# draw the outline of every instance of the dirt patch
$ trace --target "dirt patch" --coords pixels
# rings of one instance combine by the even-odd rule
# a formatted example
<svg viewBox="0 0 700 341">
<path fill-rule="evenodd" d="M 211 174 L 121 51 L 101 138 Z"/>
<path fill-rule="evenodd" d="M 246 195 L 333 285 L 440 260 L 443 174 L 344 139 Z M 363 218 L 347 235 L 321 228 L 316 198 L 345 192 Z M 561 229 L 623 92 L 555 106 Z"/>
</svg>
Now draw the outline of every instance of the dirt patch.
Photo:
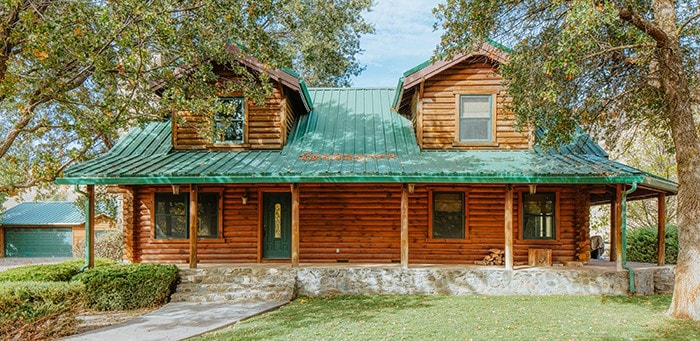
<svg viewBox="0 0 700 341">
<path fill-rule="evenodd" d="M 141 309 L 118 311 L 93 311 L 89 310 L 84 312 L 80 315 L 77 318 L 79 322 L 76 334 L 84 333 L 93 330 L 117 324 L 120 324 L 139 317 L 145 314 L 152 312 L 155 308 L 143 308 Z"/>
</svg>

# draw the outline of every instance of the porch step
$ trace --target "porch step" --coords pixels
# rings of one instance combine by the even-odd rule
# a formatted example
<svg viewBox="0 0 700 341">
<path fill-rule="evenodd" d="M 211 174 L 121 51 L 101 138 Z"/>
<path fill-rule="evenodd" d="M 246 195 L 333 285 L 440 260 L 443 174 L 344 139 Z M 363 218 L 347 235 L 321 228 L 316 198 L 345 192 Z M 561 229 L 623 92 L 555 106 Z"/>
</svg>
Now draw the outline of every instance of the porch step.
<svg viewBox="0 0 700 341">
<path fill-rule="evenodd" d="M 213 268 L 180 269 L 180 280 L 175 292 L 171 297 L 171 302 L 219 302 L 223 301 L 244 302 L 255 302 L 271 300 L 291 300 L 294 296 L 296 277 L 296 273 L 293 269 L 277 268 L 247 268 L 225 267 L 217 267 Z"/>
</svg>

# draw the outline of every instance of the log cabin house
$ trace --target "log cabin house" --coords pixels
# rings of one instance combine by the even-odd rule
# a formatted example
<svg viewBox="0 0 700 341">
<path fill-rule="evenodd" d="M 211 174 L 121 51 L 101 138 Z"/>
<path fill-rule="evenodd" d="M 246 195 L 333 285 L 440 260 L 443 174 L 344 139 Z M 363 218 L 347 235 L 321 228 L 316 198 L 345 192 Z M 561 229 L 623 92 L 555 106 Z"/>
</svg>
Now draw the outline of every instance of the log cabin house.
<svg viewBox="0 0 700 341">
<path fill-rule="evenodd" d="M 608 159 L 606 152 L 586 135 L 577 136 L 572 143 L 557 150 L 535 147 L 532 130 L 516 130 L 512 113 L 505 109 L 509 99 L 498 70 L 507 57 L 503 50 L 485 43 L 478 51 L 449 60 L 423 64 L 406 72 L 396 88 L 307 88 L 299 76 L 288 70 L 266 70 L 250 59 L 247 65 L 258 72 L 268 72 L 276 90 L 262 106 L 236 95 L 221 99 L 231 104 L 234 113 L 220 135 L 209 138 L 199 133 L 194 113 L 174 113 L 172 119 L 134 128 L 106 155 L 66 170 L 58 184 L 113 185 L 123 194 L 126 257 L 133 262 L 208 263 L 248 263 L 277 262 L 297 266 L 301 263 L 398 263 L 405 268 L 411 264 L 473 264 L 484 259 L 492 248 L 502 250 L 507 270 L 534 257 L 544 257 L 546 263 L 586 262 L 590 259 L 589 217 L 591 205 L 612 205 L 612 256 L 621 259 L 622 208 L 625 201 L 657 198 L 662 213 L 666 195 L 675 195 L 678 186 L 673 182 Z"/>
</svg>

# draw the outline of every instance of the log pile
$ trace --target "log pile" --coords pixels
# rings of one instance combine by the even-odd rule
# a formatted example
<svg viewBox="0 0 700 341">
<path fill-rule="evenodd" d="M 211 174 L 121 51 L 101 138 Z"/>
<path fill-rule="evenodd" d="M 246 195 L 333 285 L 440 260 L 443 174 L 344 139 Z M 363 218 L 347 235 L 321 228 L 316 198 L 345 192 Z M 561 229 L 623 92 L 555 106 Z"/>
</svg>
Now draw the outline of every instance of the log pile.
<svg viewBox="0 0 700 341">
<path fill-rule="evenodd" d="M 505 258 L 504 251 L 505 250 L 495 249 L 489 249 L 489 254 L 481 261 L 475 261 L 475 264 L 480 265 L 504 265 Z"/>
</svg>

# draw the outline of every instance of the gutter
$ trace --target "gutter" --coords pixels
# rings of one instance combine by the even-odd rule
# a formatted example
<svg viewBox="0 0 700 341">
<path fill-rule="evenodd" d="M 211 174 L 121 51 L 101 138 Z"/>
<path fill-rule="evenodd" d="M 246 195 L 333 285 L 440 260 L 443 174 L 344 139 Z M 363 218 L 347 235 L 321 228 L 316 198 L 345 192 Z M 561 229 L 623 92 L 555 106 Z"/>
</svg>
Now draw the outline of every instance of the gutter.
<svg viewBox="0 0 700 341">
<path fill-rule="evenodd" d="M 86 200 L 85 207 L 85 241 L 84 260 L 84 264 L 79 270 L 79 272 L 82 272 L 89 267 L 89 257 L 90 241 L 88 237 L 89 236 L 89 232 L 92 227 L 91 225 L 90 227 L 89 210 L 90 210 L 89 205 L 90 205 L 89 201 L 89 197 L 88 193 L 81 191 L 78 184 L 76 184 L 74 190 L 78 193 L 86 197 L 85 202 Z"/>
<path fill-rule="evenodd" d="M 629 290 L 630 294 L 635 294 L 634 275 L 634 271 L 631 267 L 627 265 L 626 253 L 627 243 L 626 235 L 627 229 L 626 223 L 627 207 L 627 196 L 633 192 L 637 189 L 637 183 L 633 182 L 630 189 L 624 192 L 622 196 L 621 208 L 622 212 L 621 217 L 621 223 L 622 255 L 622 267 L 628 270 L 629 276 Z"/>
</svg>

